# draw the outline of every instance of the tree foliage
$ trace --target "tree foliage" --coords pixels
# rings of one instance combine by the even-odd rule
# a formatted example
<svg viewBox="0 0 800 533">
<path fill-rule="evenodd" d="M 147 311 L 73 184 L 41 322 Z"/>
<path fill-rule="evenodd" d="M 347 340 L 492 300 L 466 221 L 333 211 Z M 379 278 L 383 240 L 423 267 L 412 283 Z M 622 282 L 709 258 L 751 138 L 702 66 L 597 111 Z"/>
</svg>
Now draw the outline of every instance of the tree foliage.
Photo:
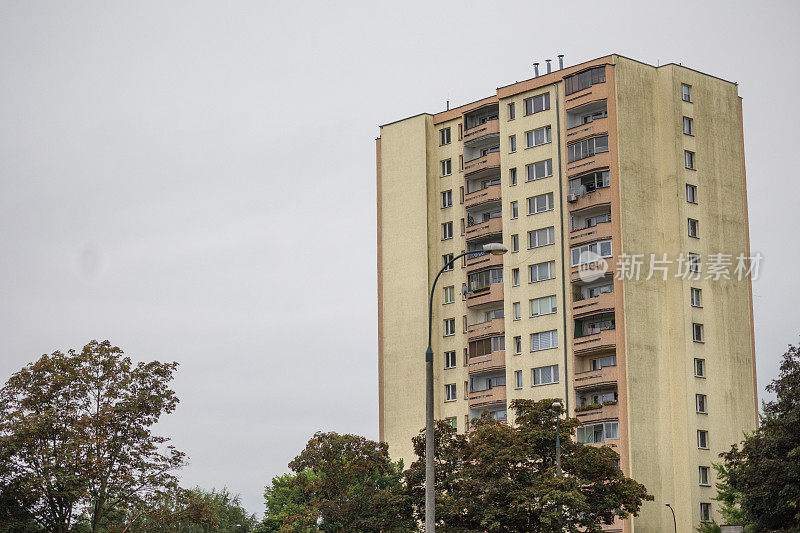
<svg viewBox="0 0 800 533">
<path fill-rule="evenodd" d="M 618 467 L 618 454 L 608 447 L 583 446 L 573 441 L 571 437 L 579 423 L 576 419 L 563 420 L 560 425 L 561 454 L 563 475 L 557 477 L 555 458 L 556 419 L 551 407 L 555 399 L 538 401 L 514 400 L 510 406 L 516 413 L 516 425 L 502 423 L 485 414 L 470 434 L 456 434 L 452 427 L 442 422 L 437 423 L 435 435 L 436 495 L 437 529 L 446 532 L 600 532 L 602 525 L 638 512 L 642 501 L 653 499 L 642 485 L 624 476 Z M 424 519 L 425 435 L 421 434 L 412 441 L 418 458 L 405 473 L 408 492 L 419 521 Z"/>
<path fill-rule="evenodd" d="M 92 341 L 79 352 L 72 350 L 45 355 L 12 376 L 0 391 L 0 495 L 9 505 L 10 513 L 0 514 L 0 521 L 35 525 L 48 531 L 66 533 L 76 528 L 97 532 L 114 516 L 145 508 L 166 491 L 177 489 L 177 481 L 172 472 L 183 464 L 185 455 L 170 445 L 167 438 L 153 434 L 152 429 L 162 415 L 173 411 L 179 403 L 175 393 L 168 387 L 178 363 L 134 363 L 118 348 L 105 341 Z"/>
<path fill-rule="evenodd" d="M 795 346 L 790 345 L 781 362 L 779 377 L 767 386 L 767 390 L 776 394 L 776 400 L 764 403 L 759 429 L 744 438 L 744 442 L 732 446 L 731 450 L 722 454 L 723 463 L 716 468 L 722 483 L 717 484 L 719 500 L 723 502 L 723 516 L 728 520 L 741 520 L 740 524 L 753 523 L 756 531 L 773 531 L 800 532 L 800 350 Z"/>
<path fill-rule="evenodd" d="M 315 531 L 318 517 L 322 518 L 320 531 L 347 532 L 411 531 L 414 526 L 406 499 L 400 491 L 400 481 L 402 474 L 402 463 L 390 461 L 387 443 L 378 443 L 356 435 L 318 432 L 310 439 L 305 448 L 289 465 L 294 474 L 276 477 L 266 489 L 266 515 L 259 531 L 303 532 Z"/>
</svg>

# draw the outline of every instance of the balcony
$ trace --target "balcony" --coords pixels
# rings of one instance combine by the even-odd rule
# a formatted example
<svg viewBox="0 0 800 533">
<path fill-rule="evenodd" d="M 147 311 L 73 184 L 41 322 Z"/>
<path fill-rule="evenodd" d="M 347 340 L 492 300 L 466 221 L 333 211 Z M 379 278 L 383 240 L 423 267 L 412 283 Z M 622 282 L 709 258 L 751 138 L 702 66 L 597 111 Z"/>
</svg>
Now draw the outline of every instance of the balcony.
<svg viewBox="0 0 800 533">
<path fill-rule="evenodd" d="M 494 151 L 482 156 L 464 162 L 464 168 L 465 178 L 471 175 L 491 168 L 500 168 L 500 151 Z"/>
<path fill-rule="evenodd" d="M 603 204 L 609 204 L 612 200 L 611 188 L 609 186 L 595 189 L 590 192 L 583 192 L 577 195 L 577 199 L 574 201 L 568 202 L 568 207 L 570 212 L 587 208 Z"/>
<path fill-rule="evenodd" d="M 486 336 L 490 336 L 504 333 L 504 318 L 496 318 L 494 319 L 469 325 L 467 329 L 468 338 L 471 340 Z"/>
<path fill-rule="evenodd" d="M 463 142 L 466 144 L 488 136 L 499 136 L 499 122 L 498 118 L 488 119 L 487 121 L 472 128 L 465 130 L 463 134 Z"/>
<path fill-rule="evenodd" d="M 573 338 L 573 353 L 576 355 L 581 355 L 611 349 L 616 346 L 616 329 L 609 329 L 595 333 Z"/>
<path fill-rule="evenodd" d="M 609 151 L 598 152 L 591 156 L 580 159 L 567 164 L 568 179 L 572 177 L 572 175 L 597 168 L 609 168 L 612 162 L 612 158 Z"/>
<path fill-rule="evenodd" d="M 617 272 L 617 268 L 616 257 L 607 257 L 600 261 L 583 264 L 576 266 L 570 268 L 570 281 L 574 284 L 601 278 L 604 274 L 603 273 L 612 275 Z"/>
<path fill-rule="evenodd" d="M 464 199 L 465 209 L 469 209 L 476 206 L 493 201 L 497 201 L 501 200 L 501 185 L 498 183 L 466 194 Z"/>
<path fill-rule="evenodd" d="M 597 370 L 578 372 L 574 374 L 573 385 L 576 393 L 582 390 L 593 388 L 604 385 L 616 385 L 618 378 L 618 367 L 616 366 L 607 366 Z"/>
<path fill-rule="evenodd" d="M 506 402 L 506 386 L 497 386 L 486 390 L 480 391 L 470 391 L 469 396 L 469 409 L 500 404 Z"/>
<path fill-rule="evenodd" d="M 569 236 L 569 245 L 572 246 L 595 240 L 606 240 L 611 238 L 612 234 L 612 226 L 610 222 L 603 222 L 591 227 L 587 227 L 575 230 L 571 230 Z"/>
<path fill-rule="evenodd" d="M 494 283 L 477 291 L 469 292 L 467 295 L 467 307 L 471 307 L 496 302 L 502 302 L 504 297 L 503 292 L 503 283 Z"/>
<path fill-rule="evenodd" d="M 503 255 L 493 255 L 485 252 L 477 251 L 468 255 L 466 261 L 466 265 L 468 272 L 489 267 L 503 267 Z"/>
<path fill-rule="evenodd" d="M 590 313 L 594 313 L 601 311 L 609 310 L 614 311 L 616 299 L 614 292 L 609 293 L 604 293 L 594 297 L 577 300 L 573 300 L 572 305 L 572 313 L 573 317 L 578 317 Z"/>
<path fill-rule="evenodd" d="M 582 408 L 578 407 L 575 410 L 575 416 L 583 423 L 590 423 L 595 421 L 613 419 L 619 419 L 619 406 L 618 401 L 607 401 L 596 407 L 586 407 Z"/>
<path fill-rule="evenodd" d="M 502 233 L 502 218 L 496 216 L 495 218 L 491 218 L 487 221 L 478 223 L 467 227 L 465 237 L 467 241 L 488 236 Z"/>
<path fill-rule="evenodd" d="M 493 370 L 500 370 L 505 368 L 505 351 L 496 351 L 485 355 L 468 358 L 467 365 L 469 374 L 481 373 Z"/>
</svg>

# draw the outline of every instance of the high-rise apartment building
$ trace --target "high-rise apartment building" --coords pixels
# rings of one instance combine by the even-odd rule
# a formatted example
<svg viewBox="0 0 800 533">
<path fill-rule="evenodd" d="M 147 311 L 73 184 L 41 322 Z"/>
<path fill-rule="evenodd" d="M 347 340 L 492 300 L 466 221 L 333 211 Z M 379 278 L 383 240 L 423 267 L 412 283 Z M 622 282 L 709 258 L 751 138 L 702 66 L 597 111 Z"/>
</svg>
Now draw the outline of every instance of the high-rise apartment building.
<svg viewBox="0 0 800 533">
<path fill-rule="evenodd" d="M 648 532 L 672 531 L 672 517 L 666 501 L 675 509 L 679 531 L 691 531 L 702 519 L 719 518 L 711 463 L 757 423 L 751 283 L 745 268 L 750 268 L 741 104 L 736 84 L 674 64 L 653 67 L 615 54 L 550 72 L 498 89 L 491 97 L 434 114 L 422 114 L 382 126 L 377 144 L 380 435 L 395 458 L 413 461 L 411 439 L 423 426 L 428 293 L 434 276 L 450 257 L 473 250 L 439 278 L 434 301 L 435 417 L 449 420 L 459 432 L 469 431 L 470 420 L 485 412 L 513 424 L 509 403 L 516 398 L 563 398 L 569 414 L 584 423 L 574 438 L 587 445 L 611 445 L 620 455 L 621 470 L 646 486 L 656 500 L 644 504 L 640 517 L 617 524 L 609 530 Z M 502 257 L 481 253 L 482 244 L 501 241 L 510 251 Z"/>
</svg>

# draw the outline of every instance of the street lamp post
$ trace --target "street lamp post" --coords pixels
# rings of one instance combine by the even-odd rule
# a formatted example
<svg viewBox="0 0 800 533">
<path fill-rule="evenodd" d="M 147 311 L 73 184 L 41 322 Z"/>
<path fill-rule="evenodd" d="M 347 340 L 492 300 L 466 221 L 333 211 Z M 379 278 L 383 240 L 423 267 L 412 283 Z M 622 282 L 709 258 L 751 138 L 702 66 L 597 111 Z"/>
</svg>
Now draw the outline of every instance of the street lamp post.
<svg viewBox="0 0 800 533">
<path fill-rule="evenodd" d="M 553 403 L 552 407 L 556 414 L 557 429 L 556 434 L 556 445 L 555 449 L 556 457 L 556 474 L 558 477 L 562 477 L 561 462 L 560 437 L 560 413 L 562 408 L 562 404 L 558 401 Z"/>
<path fill-rule="evenodd" d="M 674 531 L 676 533 L 677 533 L 677 529 L 676 522 L 675 513 L 673 508 L 670 504 L 669 502 L 665 503 L 665 505 L 671 510 L 673 519 Z"/>
<path fill-rule="evenodd" d="M 426 366 L 426 423 L 425 440 L 426 446 L 425 450 L 426 456 L 425 483 L 425 533 L 435 533 L 435 508 L 434 433 L 434 404 L 433 351 L 431 346 L 432 334 L 432 309 L 435 287 L 441 274 L 458 259 L 473 252 L 464 252 L 454 257 L 443 266 L 434 279 L 431 289 L 429 303 L 429 320 L 428 345 L 425 356 Z M 483 252 L 495 255 L 502 255 L 508 251 L 507 247 L 499 243 L 490 243 L 483 246 Z"/>
</svg>

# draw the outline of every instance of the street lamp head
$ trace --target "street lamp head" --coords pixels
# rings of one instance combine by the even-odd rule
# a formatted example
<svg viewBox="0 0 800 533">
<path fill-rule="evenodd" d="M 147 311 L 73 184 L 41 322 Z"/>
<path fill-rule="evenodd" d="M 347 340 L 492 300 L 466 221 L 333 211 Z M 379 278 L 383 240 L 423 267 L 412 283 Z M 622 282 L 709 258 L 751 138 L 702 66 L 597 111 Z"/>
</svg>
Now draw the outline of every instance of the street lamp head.
<svg viewBox="0 0 800 533">
<path fill-rule="evenodd" d="M 552 404 L 552 409 L 560 412 L 561 408 L 562 410 L 562 405 L 560 401 L 557 401 Z"/>
<path fill-rule="evenodd" d="M 489 243 L 483 245 L 483 250 L 485 253 L 489 253 L 493 255 L 502 255 L 509 251 L 507 247 L 500 243 Z"/>
<path fill-rule="evenodd" d="M 672 506 L 669 504 L 671 503 L 667 502 L 666 501 L 665 506 L 670 507 Z"/>
</svg>

